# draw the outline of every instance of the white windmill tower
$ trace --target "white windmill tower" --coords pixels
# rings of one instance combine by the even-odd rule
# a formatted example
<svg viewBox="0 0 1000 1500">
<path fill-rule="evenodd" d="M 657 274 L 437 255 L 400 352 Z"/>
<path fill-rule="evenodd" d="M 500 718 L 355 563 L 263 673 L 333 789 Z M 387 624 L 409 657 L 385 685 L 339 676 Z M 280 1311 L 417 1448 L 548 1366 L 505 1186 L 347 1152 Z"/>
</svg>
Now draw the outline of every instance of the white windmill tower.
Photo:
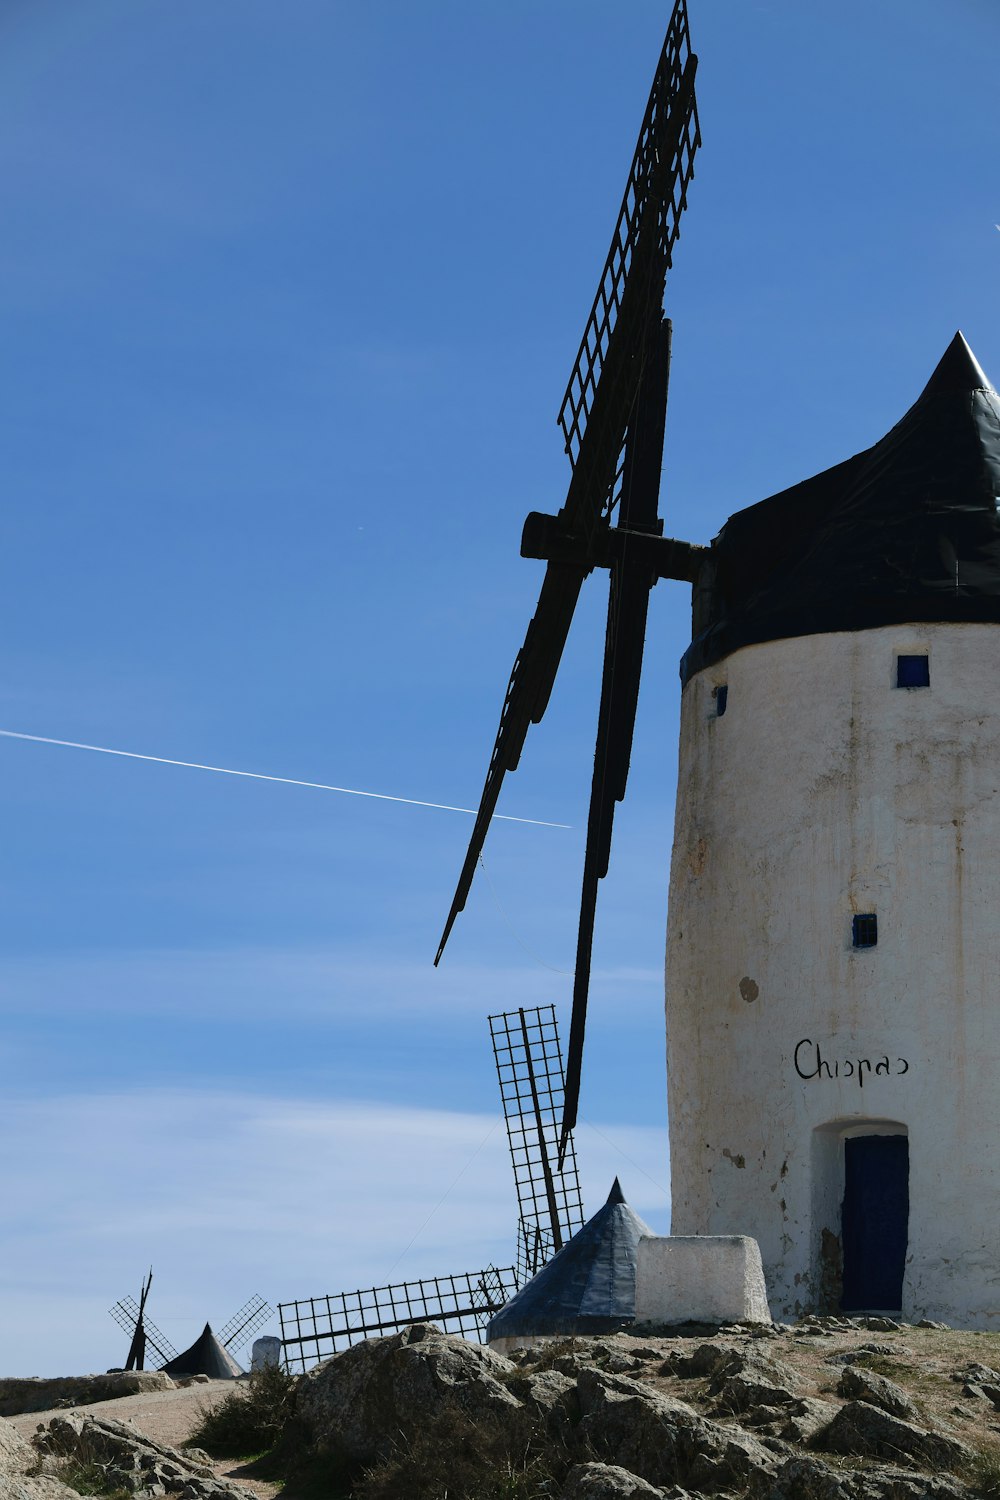
<svg viewBox="0 0 1000 1500">
<path fill-rule="evenodd" d="M 884 439 L 854 458 L 732 517 L 703 560 L 694 591 L 694 640 L 684 659 L 679 782 L 669 905 L 667 1009 L 673 1234 L 746 1234 L 759 1240 L 773 1311 L 887 1309 L 968 1326 L 1000 1327 L 1000 1089 L 1000 1013 L 996 995 L 1000 946 L 1000 400 L 959 333 L 916 403 Z"/>
<path fill-rule="evenodd" d="M 563 1150 L 577 1115 L 598 884 L 608 870 L 615 805 L 625 796 L 651 587 L 664 578 L 693 584 L 694 640 L 684 659 L 680 770 L 668 933 L 667 1008 L 673 1235 L 756 1237 L 776 1313 L 880 1307 L 969 1325 L 1000 1326 L 1000 1171 L 994 1163 L 1000 1113 L 994 1082 L 1000 1042 L 992 985 L 1000 958 L 1000 402 L 959 334 L 915 406 L 876 447 L 732 518 L 709 548 L 666 537 L 658 510 L 671 347 L 662 301 L 700 140 L 686 2 L 675 0 L 614 235 L 559 418 L 572 471 L 565 503 L 556 515 L 529 514 L 521 554 L 547 562 L 539 599 L 511 674 L 474 829 L 435 963 L 465 905 L 506 773 L 517 768 L 529 727 L 544 716 L 582 585 L 593 571 L 610 572 L 609 607 L 567 1056 Z"/>
</svg>

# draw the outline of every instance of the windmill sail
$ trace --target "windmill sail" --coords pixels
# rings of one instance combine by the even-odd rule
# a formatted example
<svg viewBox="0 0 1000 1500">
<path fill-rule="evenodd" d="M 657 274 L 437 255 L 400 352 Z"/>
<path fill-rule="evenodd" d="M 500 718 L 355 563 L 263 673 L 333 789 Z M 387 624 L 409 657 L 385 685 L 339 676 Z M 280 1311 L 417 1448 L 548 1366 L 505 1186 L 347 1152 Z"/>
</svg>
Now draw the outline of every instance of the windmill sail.
<svg viewBox="0 0 1000 1500">
<path fill-rule="evenodd" d="M 556 1160 L 560 1143 L 559 1125 L 563 1110 L 563 1068 L 555 1009 L 550 1005 L 490 1015 L 489 1022 L 519 1206 L 517 1273 L 519 1286 L 532 1277 L 583 1224 L 582 1200 L 575 1156 L 571 1141 L 560 1165 Z"/>
<path fill-rule="evenodd" d="M 290 1371 L 299 1372 L 366 1338 L 391 1334 L 415 1322 L 432 1321 L 451 1333 L 481 1339 L 487 1323 L 515 1293 L 518 1286 L 512 1266 L 499 1269 L 491 1265 L 479 1272 L 430 1278 L 352 1292 L 306 1298 L 278 1304 L 285 1364 Z"/>
<path fill-rule="evenodd" d="M 239 1349 L 262 1327 L 273 1317 L 273 1310 L 263 1297 L 255 1295 L 229 1319 L 218 1334 L 218 1342 L 232 1354 Z"/>
<path fill-rule="evenodd" d="M 671 332 L 662 317 L 663 292 L 700 138 L 694 89 L 697 60 L 691 49 L 685 0 L 676 1 L 659 59 L 609 253 L 558 418 L 573 471 L 566 499 L 557 516 L 528 515 L 520 552 L 547 562 L 539 601 L 509 680 L 499 727 L 471 840 L 435 960 L 438 964 L 459 912 L 464 908 L 506 771 L 516 769 L 529 725 L 540 721 L 547 706 L 583 581 L 597 565 L 612 570 L 608 628 L 586 852 L 560 1155 L 562 1159 L 576 1117 L 598 883 L 608 869 L 614 804 L 624 796 L 636 712 L 649 591 L 659 577 L 693 578 L 695 548 L 663 537 L 657 510 Z"/>
<path fill-rule="evenodd" d="M 151 1285 L 152 1271 L 151 1266 L 146 1280 L 142 1283 L 139 1305 L 132 1340 L 124 1368 L 128 1371 L 144 1369 L 146 1344 L 146 1334 L 144 1322 L 145 1305 Z"/>
<path fill-rule="evenodd" d="M 586 845 L 565 1088 L 565 1102 L 559 1147 L 561 1165 L 577 1115 L 598 886 L 609 867 L 615 805 L 625 797 L 636 717 L 650 592 L 656 578 L 640 553 L 634 556 L 627 546 L 611 565 L 605 654 Z M 619 526 L 625 533 L 657 534 L 657 508 L 663 447 L 671 338 L 670 320 L 663 320 L 659 327 L 626 438 L 619 511 Z"/>
<path fill-rule="evenodd" d="M 109 1313 L 123 1330 L 130 1335 L 130 1345 L 125 1369 L 143 1369 L 147 1349 L 152 1349 L 159 1360 L 166 1362 L 177 1355 L 173 1346 L 144 1313 L 152 1278 L 152 1269 L 142 1284 L 139 1304 L 131 1297 L 125 1297 L 109 1309 Z"/>
<path fill-rule="evenodd" d="M 660 321 L 665 278 L 679 230 L 700 137 L 694 92 L 697 58 L 691 51 L 685 0 L 678 0 L 670 21 L 650 93 L 610 249 L 559 414 L 559 421 L 574 473 L 564 511 L 576 522 L 594 512 L 593 488 L 602 489 L 595 519 L 607 521 L 619 498 L 620 460 L 628 417 L 633 410 L 644 367 L 644 355 Z M 581 506 L 573 490 L 580 470 L 579 490 L 586 486 L 587 497 Z"/>
</svg>

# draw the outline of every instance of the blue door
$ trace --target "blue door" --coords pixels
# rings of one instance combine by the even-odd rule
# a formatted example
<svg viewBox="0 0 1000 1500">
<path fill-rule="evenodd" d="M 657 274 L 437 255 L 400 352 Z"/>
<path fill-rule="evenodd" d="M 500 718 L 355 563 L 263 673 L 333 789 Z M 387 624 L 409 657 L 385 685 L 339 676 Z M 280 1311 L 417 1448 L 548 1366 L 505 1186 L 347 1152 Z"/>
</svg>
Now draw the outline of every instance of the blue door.
<svg viewBox="0 0 1000 1500">
<path fill-rule="evenodd" d="M 908 1138 L 904 1135 L 874 1135 L 845 1138 L 845 1189 L 842 1210 L 843 1279 L 841 1309 L 846 1312 L 865 1310 L 900 1310 L 908 1233 L 909 1190 Z"/>
</svg>

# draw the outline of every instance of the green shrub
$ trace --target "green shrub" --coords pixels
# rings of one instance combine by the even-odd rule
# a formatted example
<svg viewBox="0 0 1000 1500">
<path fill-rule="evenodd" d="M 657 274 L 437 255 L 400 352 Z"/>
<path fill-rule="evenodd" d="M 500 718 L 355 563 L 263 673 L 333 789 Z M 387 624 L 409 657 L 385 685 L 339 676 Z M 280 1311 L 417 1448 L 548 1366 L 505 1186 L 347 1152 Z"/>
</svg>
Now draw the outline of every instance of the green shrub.
<svg viewBox="0 0 1000 1500">
<path fill-rule="evenodd" d="M 201 1407 L 199 1422 L 188 1441 L 190 1446 L 198 1446 L 217 1457 L 251 1457 L 270 1451 L 279 1444 L 292 1415 L 296 1378 L 277 1365 L 270 1365 L 251 1372 L 247 1382 L 238 1384 L 213 1407 Z"/>
<path fill-rule="evenodd" d="M 119 1482 L 110 1477 L 106 1466 L 101 1463 L 82 1461 L 70 1461 L 60 1469 L 58 1477 L 61 1482 L 82 1496 L 93 1497 L 102 1497 L 102 1500 L 130 1500 L 130 1491 Z"/>
</svg>

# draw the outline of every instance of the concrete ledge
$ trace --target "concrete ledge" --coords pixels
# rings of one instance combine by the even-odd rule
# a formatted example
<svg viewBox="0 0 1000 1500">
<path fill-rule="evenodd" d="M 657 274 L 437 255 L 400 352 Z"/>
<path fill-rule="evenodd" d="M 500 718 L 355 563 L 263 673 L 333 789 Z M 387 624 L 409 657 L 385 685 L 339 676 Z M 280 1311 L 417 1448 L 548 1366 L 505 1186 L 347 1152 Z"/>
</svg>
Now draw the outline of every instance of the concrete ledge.
<svg viewBox="0 0 1000 1500">
<path fill-rule="evenodd" d="M 692 1322 L 723 1323 L 738 1321 L 771 1322 L 759 1246 L 754 1239 L 743 1236 L 648 1236 L 638 1240 L 635 1303 L 635 1324 Z"/>
</svg>

